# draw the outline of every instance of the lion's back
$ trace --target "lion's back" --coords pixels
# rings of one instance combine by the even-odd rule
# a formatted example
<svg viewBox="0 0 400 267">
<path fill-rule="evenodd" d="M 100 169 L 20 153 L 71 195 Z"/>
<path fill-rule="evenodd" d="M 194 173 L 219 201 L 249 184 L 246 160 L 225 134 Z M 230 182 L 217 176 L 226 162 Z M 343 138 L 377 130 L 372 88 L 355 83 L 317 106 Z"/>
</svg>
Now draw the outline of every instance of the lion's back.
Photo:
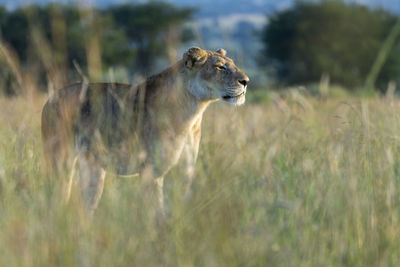
<svg viewBox="0 0 400 267">
<path fill-rule="evenodd" d="M 116 142 L 121 134 L 120 125 L 122 125 L 120 99 L 124 97 L 131 87 L 127 84 L 97 83 L 91 83 L 86 85 L 82 83 L 76 83 L 57 91 L 45 104 L 42 110 L 41 127 L 43 147 L 46 159 L 53 169 L 62 169 L 67 168 L 68 163 L 71 159 L 77 146 L 90 146 L 91 141 L 94 137 L 96 131 L 101 134 L 102 142 L 108 145 L 113 145 L 109 142 Z"/>
</svg>

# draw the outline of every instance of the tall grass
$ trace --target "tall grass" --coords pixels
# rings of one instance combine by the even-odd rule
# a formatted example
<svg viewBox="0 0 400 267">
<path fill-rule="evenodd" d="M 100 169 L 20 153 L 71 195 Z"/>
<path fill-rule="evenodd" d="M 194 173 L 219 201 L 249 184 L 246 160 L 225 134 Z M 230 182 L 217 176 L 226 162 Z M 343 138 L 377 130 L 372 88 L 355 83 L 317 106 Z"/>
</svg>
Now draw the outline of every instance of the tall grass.
<svg viewBox="0 0 400 267">
<path fill-rule="evenodd" d="M 261 266 L 397 266 L 400 261 L 400 201 L 400 134 L 399 101 L 393 100 L 372 99 L 332 100 L 322 102 L 312 99 L 289 98 L 284 101 L 279 99 L 269 104 L 250 104 L 237 109 L 221 103 L 215 104 L 205 113 L 202 139 L 192 196 L 188 201 L 183 199 L 183 168 L 177 166 L 166 178 L 165 186 L 168 210 L 165 220 L 160 222 L 146 184 L 137 179 L 119 179 L 108 174 L 103 197 L 91 222 L 82 215 L 79 201 L 63 205 L 56 189 L 57 180 L 44 174 L 39 127 L 40 110 L 45 97 L 40 97 L 33 103 L 24 98 L 0 99 L 0 266 Z"/>
<path fill-rule="evenodd" d="M 39 29 L 32 29 L 32 50 L 39 62 L 30 66 L 21 66 L 17 56 L 7 44 L 7 40 L 0 40 L 0 59 L 13 73 L 21 90 L 21 96 L 12 98 L 0 97 L 0 266 L 345 266 L 399 266 L 400 259 L 400 101 L 389 97 L 385 99 L 348 99 L 344 101 L 306 98 L 295 90 L 284 99 L 272 97 L 269 103 L 248 104 L 237 109 L 222 103 L 213 104 L 205 113 L 203 128 L 203 135 L 191 198 L 183 200 L 185 170 L 179 165 L 168 174 L 165 183 L 167 213 L 164 220 L 160 221 L 150 188 L 140 178 L 120 179 L 109 174 L 106 178 L 104 194 L 91 221 L 87 219 L 78 200 L 73 198 L 67 205 L 60 200 L 57 178 L 47 176 L 42 155 L 40 132 L 40 112 L 47 95 L 38 93 L 38 89 L 45 85 L 50 93 L 68 83 L 64 59 L 57 61 L 56 51 L 66 50 L 54 41 L 61 39 L 66 26 L 60 16 L 54 16 L 54 32 L 61 35 L 50 42 Z M 89 66 L 76 67 L 80 76 L 96 79 L 102 76 L 98 35 L 91 35 L 86 45 Z M 42 82 L 35 68 L 40 63 L 45 67 L 46 81 Z M 90 21 L 88 27 L 96 27 L 89 11 L 80 15 Z M 175 57 L 173 50 L 168 52 L 171 58 Z"/>
</svg>

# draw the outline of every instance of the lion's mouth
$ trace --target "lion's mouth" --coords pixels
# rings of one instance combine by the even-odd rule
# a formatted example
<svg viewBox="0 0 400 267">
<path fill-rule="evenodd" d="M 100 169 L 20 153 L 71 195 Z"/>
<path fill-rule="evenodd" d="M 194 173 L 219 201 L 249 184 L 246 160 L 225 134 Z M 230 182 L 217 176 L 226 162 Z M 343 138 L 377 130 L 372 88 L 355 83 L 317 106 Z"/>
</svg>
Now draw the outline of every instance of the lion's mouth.
<svg viewBox="0 0 400 267">
<path fill-rule="evenodd" d="M 237 98 L 245 94 L 245 91 L 241 92 L 240 94 L 236 95 L 226 95 L 222 97 L 224 100 L 228 100 L 230 99 Z"/>
</svg>

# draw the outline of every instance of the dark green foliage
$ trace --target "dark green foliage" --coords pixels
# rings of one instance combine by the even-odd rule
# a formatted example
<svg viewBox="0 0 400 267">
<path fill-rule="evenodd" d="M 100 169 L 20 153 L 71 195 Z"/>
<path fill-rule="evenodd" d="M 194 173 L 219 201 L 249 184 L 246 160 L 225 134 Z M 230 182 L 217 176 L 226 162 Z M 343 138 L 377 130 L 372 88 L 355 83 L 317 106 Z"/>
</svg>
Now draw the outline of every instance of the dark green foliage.
<svg viewBox="0 0 400 267">
<path fill-rule="evenodd" d="M 398 18 L 384 10 L 371 10 L 364 6 L 356 4 L 347 4 L 341 1 L 304 2 L 299 0 L 293 8 L 279 13 L 272 17 L 269 23 L 265 28 L 262 36 L 265 47 L 261 64 L 272 64 L 276 66 L 279 80 L 287 84 L 301 84 L 319 81 L 323 74 L 329 75 L 333 83 L 337 83 L 352 88 L 359 87 L 363 85 L 381 47 Z M 387 83 L 391 80 L 397 81 L 400 76 L 400 49 L 396 46 L 391 52 L 379 75 L 377 83 L 378 87 L 386 89 Z"/>
<path fill-rule="evenodd" d="M 18 9 L 13 12 L 8 13 L 3 9 L 1 16 L 0 24 L 1 37 L 7 41 L 7 43 L 11 45 L 18 53 L 22 59 L 26 59 L 27 47 L 28 41 L 27 43 L 28 29 L 28 20 L 22 9 Z"/>
<path fill-rule="evenodd" d="M 137 54 L 137 58 L 134 66 L 144 74 L 151 70 L 155 62 L 157 57 L 166 55 L 166 50 L 168 45 L 174 45 L 174 43 L 183 41 L 184 37 L 181 25 L 186 21 L 190 19 L 194 9 L 184 8 L 177 8 L 170 4 L 161 2 L 150 2 L 145 5 L 136 5 L 128 4 L 119 6 L 112 8 L 108 11 L 113 17 L 118 27 L 122 29 L 129 40 L 132 46 L 136 48 Z"/>
<path fill-rule="evenodd" d="M 168 45 L 176 47 L 190 37 L 183 27 L 183 23 L 191 18 L 194 10 L 185 8 L 179 8 L 167 3 L 153 2 L 142 4 L 129 4 L 101 9 L 96 8 L 92 10 L 82 9 L 75 5 L 65 5 L 54 3 L 43 6 L 34 5 L 24 6 L 14 10 L 7 10 L 0 6 L 0 40 L 14 51 L 20 63 L 23 68 L 32 68 L 45 79 L 48 70 L 43 53 L 52 59 L 52 66 L 58 68 L 63 67 L 69 74 L 76 73 L 73 62 L 75 61 L 86 71 L 90 38 L 96 36 L 100 51 L 101 60 L 103 71 L 107 71 L 108 67 L 125 67 L 130 74 L 148 74 L 152 69 L 159 58 L 169 59 L 166 52 Z M 4 64 L 0 50 L 0 83 L 0 91 L 5 91 L 1 88 L 9 88 L 4 81 L 12 79 L 12 71 L 5 69 L 10 67 Z M 47 43 L 47 47 L 43 47 L 36 42 L 38 34 Z M 36 69 L 40 61 L 42 66 L 42 70 Z"/>
</svg>

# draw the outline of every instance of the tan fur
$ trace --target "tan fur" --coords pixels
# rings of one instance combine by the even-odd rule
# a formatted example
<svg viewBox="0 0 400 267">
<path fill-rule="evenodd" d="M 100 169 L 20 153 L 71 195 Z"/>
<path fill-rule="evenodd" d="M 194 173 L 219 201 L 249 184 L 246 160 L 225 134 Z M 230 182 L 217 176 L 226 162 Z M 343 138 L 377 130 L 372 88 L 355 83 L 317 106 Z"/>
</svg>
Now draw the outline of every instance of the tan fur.
<svg viewBox="0 0 400 267">
<path fill-rule="evenodd" d="M 103 187 L 105 170 L 123 175 L 151 171 L 158 187 L 160 206 L 163 202 L 162 189 L 164 176 L 177 162 L 184 150 L 188 165 L 188 183 L 190 183 L 200 141 L 202 114 L 211 102 L 220 99 L 239 105 L 244 102 L 248 77 L 236 67 L 231 59 L 225 56 L 225 50 L 221 49 L 214 52 L 192 47 L 184 54 L 183 59 L 164 71 L 147 79 L 144 83 L 135 86 L 110 83 L 75 84 L 60 90 L 46 102 L 42 114 L 42 136 L 45 155 L 54 175 L 72 178 L 63 180 L 65 198 L 69 197 L 75 169 L 79 167 L 81 191 L 90 211 L 95 209 L 100 198 Z"/>
</svg>

